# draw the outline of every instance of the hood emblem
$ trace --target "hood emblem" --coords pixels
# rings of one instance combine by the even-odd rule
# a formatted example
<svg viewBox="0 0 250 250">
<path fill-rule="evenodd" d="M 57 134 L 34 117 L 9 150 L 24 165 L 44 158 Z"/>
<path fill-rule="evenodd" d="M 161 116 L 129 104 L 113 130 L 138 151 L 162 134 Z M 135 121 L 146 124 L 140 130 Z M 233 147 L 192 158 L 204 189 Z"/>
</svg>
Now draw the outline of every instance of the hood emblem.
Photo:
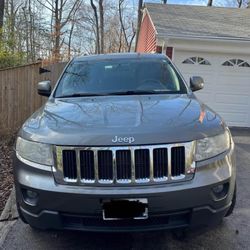
<svg viewBox="0 0 250 250">
<path fill-rule="evenodd" d="M 131 143 L 135 142 L 135 138 L 133 137 L 123 137 L 115 136 L 112 140 L 113 143 L 127 143 L 131 144 Z"/>
</svg>

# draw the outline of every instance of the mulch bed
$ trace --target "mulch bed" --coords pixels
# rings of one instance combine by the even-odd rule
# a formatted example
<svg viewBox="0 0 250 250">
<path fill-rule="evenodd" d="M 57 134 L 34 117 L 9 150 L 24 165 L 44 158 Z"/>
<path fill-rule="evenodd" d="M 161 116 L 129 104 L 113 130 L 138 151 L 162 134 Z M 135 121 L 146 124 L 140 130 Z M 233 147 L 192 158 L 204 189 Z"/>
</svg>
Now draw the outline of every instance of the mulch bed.
<svg viewBox="0 0 250 250">
<path fill-rule="evenodd" d="M 11 137 L 0 138 L 0 216 L 2 212 L 13 187 L 13 176 L 12 161 L 12 157 L 13 147 L 15 139 L 14 140 L 15 136 L 9 136 Z"/>
</svg>

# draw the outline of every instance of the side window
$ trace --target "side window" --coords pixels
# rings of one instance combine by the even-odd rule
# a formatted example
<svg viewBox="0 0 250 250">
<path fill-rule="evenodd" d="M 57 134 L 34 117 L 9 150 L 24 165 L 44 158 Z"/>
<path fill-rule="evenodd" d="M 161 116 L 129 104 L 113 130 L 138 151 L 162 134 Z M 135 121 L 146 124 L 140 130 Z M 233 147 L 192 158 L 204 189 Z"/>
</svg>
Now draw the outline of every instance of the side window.
<svg viewBox="0 0 250 250">
<path fill-rule="evenodd" d="M 201 57 L 191 57 L 186 59 L 181 63 L 185 64 L 189 64 L 204 65 L 211 65 L 211 63 L 207 60 Z"/>
<path fill-rule="evenodd" d="M 223 64 L 222 62 L 222 66 L 229 66 L 244 67 L 250 67 L 250 64 L 247 62 L 241 59 L 231 59 L 227 61 L 226 60 Z"/>
</svg>

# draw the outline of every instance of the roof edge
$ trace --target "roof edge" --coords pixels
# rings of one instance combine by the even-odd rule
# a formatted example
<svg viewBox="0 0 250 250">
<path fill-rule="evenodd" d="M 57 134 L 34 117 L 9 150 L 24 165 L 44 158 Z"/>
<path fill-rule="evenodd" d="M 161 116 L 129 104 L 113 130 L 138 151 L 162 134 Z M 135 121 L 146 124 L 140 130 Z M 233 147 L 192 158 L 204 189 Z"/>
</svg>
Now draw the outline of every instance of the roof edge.
<svg viewBox="0 0 250 250">
<path fill-rule="evenodd" d="M 176 39 L 194 40 L 214 40 L 231 41 L 246 42 L 250 42 L 250 37 L 249 39 L 242 37 L 218 37 L 206 36 L 202 36 L 184 35 L 180 35 L 178 36 L 174 35 L 162 36 L 158 35 L 157 38 L 160 40 L 166 39 L 165 40 L 173 38 Z"/>
<path fill-rule="evenodd" d="M 250 12 L 250 9 L 248 8 L 241 8 L 229 6 L 228 7 L 222 6 L 209 6 L 209 7 L 206 5 L 202 5 L 194 4 L 196 5 L 184 4 L 175 4 L 169 3 L 165 4 L 161 3 L 147 2 L 145 3 L 144 4 L 145 8 L 148 4 L 148 6 L 157 5 L 157 6 L 162 5 L 180 6 L 189 7 L 194 7 L 205 8 L 222 9 L 230 9 L 228 10 L 232 9 L 238 11 L 244 11 L 246 10 Z"/>
<path fill-rule="evenodd" d="M 155 31 L 156 36 L 158 33 L 158 32 L 154 23 L 147 8 L 144 6 L 143 11 L 143 15 L 142 22 L 147 14 L 153 27 Z"/>
</svg>

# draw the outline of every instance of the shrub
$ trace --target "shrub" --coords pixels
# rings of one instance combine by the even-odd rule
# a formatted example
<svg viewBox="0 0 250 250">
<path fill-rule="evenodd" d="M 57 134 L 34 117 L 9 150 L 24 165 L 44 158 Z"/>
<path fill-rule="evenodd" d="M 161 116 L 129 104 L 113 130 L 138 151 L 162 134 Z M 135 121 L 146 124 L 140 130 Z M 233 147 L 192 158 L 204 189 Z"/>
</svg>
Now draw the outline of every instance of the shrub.
<svg viewBox="0 0 250 250">
<path fill-rule="evenodd" d="M 19 52 L 15 52 L 13 53 L 6 50 L 0 48 L 0 69 L 21 65 L 24 61 L 24 54 Z"/>
</svg>

